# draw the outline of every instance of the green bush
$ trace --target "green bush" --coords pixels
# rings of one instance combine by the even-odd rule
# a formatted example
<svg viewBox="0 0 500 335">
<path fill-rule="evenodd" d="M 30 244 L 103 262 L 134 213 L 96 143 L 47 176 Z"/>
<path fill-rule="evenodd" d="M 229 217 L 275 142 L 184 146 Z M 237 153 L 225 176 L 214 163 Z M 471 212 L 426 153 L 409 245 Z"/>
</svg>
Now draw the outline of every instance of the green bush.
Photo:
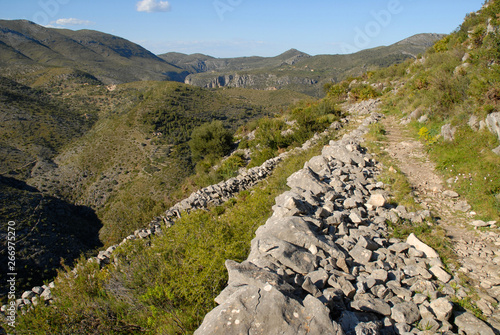
<svg viewBox="0 0 500 335">
<path fill-rule="evenodd" d="M 210 123 L 206 123 L 201 126 L 194 129 L 191 135 L 191 140 L 188 142 L 191 149 L 192 159 L 195 162 L 199 161 L 207 157 L 222 157 L 226 155 L 231 151 L 233 140 L 232 134 L 229 130 L 225 129 L 221 121 L 214 121 Z"/>
<path fill-rule="evenodd" d="M 354 101 L 360 101 L 372 99 L 379 97 L 382 94 L 370 85 L 366 84 L 359 84 L 361 85 L 357 85 L 351 89 L 350 93 L 351 97 Z"/>
</svg>

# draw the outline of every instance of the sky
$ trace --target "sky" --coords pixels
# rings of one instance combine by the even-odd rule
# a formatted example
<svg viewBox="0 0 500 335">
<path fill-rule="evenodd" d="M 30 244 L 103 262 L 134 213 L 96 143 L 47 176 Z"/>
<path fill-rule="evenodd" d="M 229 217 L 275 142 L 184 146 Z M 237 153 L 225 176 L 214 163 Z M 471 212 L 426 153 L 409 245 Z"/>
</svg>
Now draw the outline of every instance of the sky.
<svg viewBox="0 0 500 335">
<path fill-rule="evenodd" d="M 137 43 L 156 54 L 171 52 L 202 53 L 216 57 L 275 56 L 293 48 L 312 55 L 352 53 L 361 50 L 395 43 L 410 36 L 421 33 L 451 33 L 462 23 L 466 14 L 480 9 L 485 0 L 300 0 L 85 0 L 0 0 L 0 19 L 26 19 L 48 27 L 72 29 L 72 30 L 91 29 L 115 35 Z"/>
</svg>

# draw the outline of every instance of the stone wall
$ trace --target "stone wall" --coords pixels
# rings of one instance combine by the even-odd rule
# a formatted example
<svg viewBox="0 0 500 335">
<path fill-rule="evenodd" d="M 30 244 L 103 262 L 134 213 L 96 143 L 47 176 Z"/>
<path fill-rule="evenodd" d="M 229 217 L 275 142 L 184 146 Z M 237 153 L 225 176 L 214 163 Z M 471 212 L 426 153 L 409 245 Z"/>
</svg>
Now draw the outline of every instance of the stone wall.
<svg viewBox="0 0 500 335">
<path fill-rule="evenodd" d="M 360 145 L 362 135 L 368 131 L 368 125 L 378 120 L 382 115 L 372 113 L 359 128 L 343 138 L 324 147 L 321 155 L 313 158 L 299 171 L 290 176 L 287 183 L 291 190 L 277 197 L 272 217 L 256 232 L 248 259 L 241 263 L 227 260 L 226 265 L 229 275 L 228 285 L 216 299 L 218 306 L 208 314 L 195 334 L 294 334 L 430 334 L 439 333 L 495 334 L 488 325 L 467 312 L 455 313 L 452 298 L 460 287 L 459 281 L 447 273 L 437 253 L 411 234 L 406 241 L 386 238 L 388 232 L 387 221 L 409 220 L 418 224 L 430 217 L 429 211 L 409 212 L 402 206 L 392 207 L 387 204 L 383 183 L 376 181 L 377 163 Z"/>
<path fill-rule="evenodd" d="M 204 188 L 192 193 L 189 197 L 177 203 L 160 216 L 155 218 L 143 229 L 139 229 L 125 238 L 121 243 L 111 246 L 105 250 L 100 251 L 97 256 L 87 260 L 90 262 L 97 262 L 102 267 L 114 261 L 113 253 L 116 248 L 130 240 L 150 238 L 153 235 L 157 235 L 162 234 L 163 229 L 167 229 L 173 225 L 183 212 L 188 212 L 199 209 L 205 209 L 211 206 L 217 206 L 236 196 L 238 192 L 249 189 L 270 175 L 280 162 L 289 156 L 301 151 L 307 150 L 325 136 L 331 136 L 333 132 L 340 130 L 344 124 L 349 123 L 349 118 L 344 118 L 339 122 L 335 122 L 326 130 L 320 134 L 316 134 L 301 146 L 285 152 L 274 158 L 269 159 L 260 166 L 249 169 L 237 176 L 228 180 Z M 51 291 L 55 286 L 55 281 L 48 284 L 34 287 L 30 290 L 23 292 L 16 302 L 18 310 L 24 310 L 40 303 L 50 304 L 54 297 Z M 8 306 L 5 305 L 0 308 L 0 312 L 5 313 Z M 71 271 L 76 274 L 76 268 Z M 378 104 L 378 101 L 373 104 Z"/>
</svg>

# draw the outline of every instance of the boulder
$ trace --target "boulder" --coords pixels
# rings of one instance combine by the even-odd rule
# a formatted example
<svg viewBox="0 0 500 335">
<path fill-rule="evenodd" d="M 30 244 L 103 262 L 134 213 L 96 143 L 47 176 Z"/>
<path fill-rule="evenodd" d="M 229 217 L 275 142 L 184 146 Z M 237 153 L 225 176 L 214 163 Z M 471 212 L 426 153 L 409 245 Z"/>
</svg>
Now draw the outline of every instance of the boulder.
<svg viewBox="0 0 500 335">
<path fill-rule="evenodd" d="M 459 332 L 468 335 L 479 335 L 477 334 L 486 335 L 494 335 L 495 333 L 488 325 L 481 320 L 477 318 L 469 312 L 464 312 L 462 313 L 456 313 L 454 322 L 458 328 Z"/>
<path fill-rule="evenodd" d="M 317 299 L 309 295 L 302 302 L 286 296 L 276 289 L 269 285 L 262 289 L 251 286 L 244 286 L 237 291 L 225 302 L 207 314 L 202 324 L 194 334 L 198 335 L 221 334 L 229 335 L 250 334 L 282 334 L 287 335 L 304 334 L 341 334 L 340 329 L 329 317 L 329 310 Z"/>
<path fill-rule="evenodd" d="M 318 180 L 318 179 L 314 172 L 308 168 L 302 169 L 289 176 L 287 180 L 287 185 L 291 188 L 297 188 L 303 190 L 309 190 L 315 194 L 326 194 L 329 189 L 328 185 Z"/>
<path fill-rule="evenodd" d="M 487 126 L 490 131 L 500 139 L 500 112 L 496 112 L 494 113 L 490 113 L 487 117 L 485 121 Z"/>
</svg>

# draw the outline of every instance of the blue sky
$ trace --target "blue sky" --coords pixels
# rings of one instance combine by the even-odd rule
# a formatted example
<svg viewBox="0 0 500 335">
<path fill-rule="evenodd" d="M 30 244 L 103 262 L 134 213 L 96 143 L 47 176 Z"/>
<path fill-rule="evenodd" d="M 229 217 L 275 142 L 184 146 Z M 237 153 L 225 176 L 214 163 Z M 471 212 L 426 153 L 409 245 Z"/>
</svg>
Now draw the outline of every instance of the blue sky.
<svg viewBox="0 0 500 335">
<path fill-rule="evenodd" d="M 218 57 L 257 56 L 276 56 L 292 47 L 312 55 L 324 54 L 350 53 L 363 49 L 391 44 L 417 33 L 449 33 L 459 26 L 467 13 L 481 9 L 484 0 L 307 0 L 154 0 L 0 0 L 0 19 L 27 19 L 42 25 L 72 29 L 92 29 L 119 36 L 139 44 L 156 54 L 173 51 L 187 53 L 203 53 Z"/>
</svg>

